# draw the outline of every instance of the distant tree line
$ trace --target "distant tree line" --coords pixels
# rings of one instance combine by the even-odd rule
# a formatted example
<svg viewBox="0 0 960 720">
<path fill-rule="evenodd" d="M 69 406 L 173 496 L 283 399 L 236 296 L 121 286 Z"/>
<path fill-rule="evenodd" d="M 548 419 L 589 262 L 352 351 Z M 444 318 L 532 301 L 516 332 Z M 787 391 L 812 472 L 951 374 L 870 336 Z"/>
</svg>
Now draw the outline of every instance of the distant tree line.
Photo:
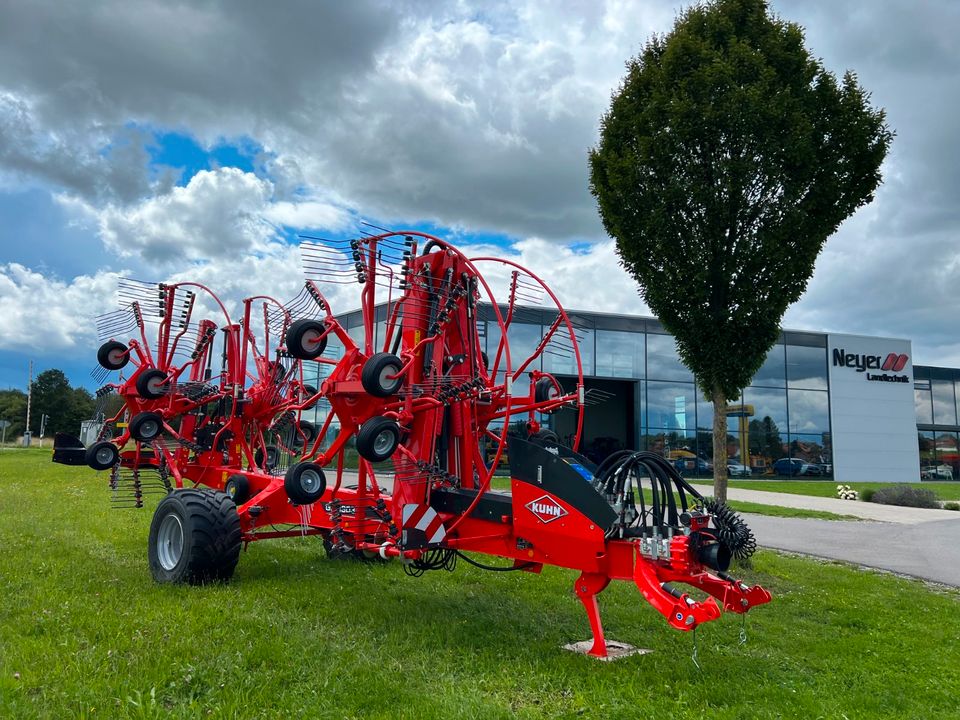
<svg viewBox="0 0 960 720">
<path fill-rule="evenodd" d="M 94 406 L 94 398 L 85 388 L 72 388 L 63 371 L 51 368 L 39 374 L 32 384 L 32 398 L 30 428 L 35 437 L 39 435 L 41 419 L 45 413 L 48 417 L 45 429 L 45 437 L 52 437 L 55 432 L 65 432 L 78 436 L 81 422 L 92 417 Z M 26 427 L 27 393 L 16 389 L 0 390 L 0 420 L 8 420 L 10 424 L 6 431 L 7 442 L 24 434 Z"/>
</svg>

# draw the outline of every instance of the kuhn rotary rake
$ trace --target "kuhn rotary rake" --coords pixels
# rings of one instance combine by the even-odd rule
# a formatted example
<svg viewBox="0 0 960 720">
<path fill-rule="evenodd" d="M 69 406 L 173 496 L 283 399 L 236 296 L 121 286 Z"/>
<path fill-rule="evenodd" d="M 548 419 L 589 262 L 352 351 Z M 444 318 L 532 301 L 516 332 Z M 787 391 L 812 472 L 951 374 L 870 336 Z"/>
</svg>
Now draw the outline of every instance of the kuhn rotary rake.
<svg viewBox="0 0 960 720">
<path fill-rule="evenodd" d="M 153 519 L 148 543 L 150 568 L 157 581 L 199 583 L 232 577 L 243 544 L 287 535 L 321 535 L 329 554 L 400 560 L 409 575 L 454 566 L 458 557 L 487 568 L 463 553 L 482 553 L 514 561 L 508 569 L 538 573 L 546 563 L 581 571 L 574 589 L 586 609 L 594 636 L 588 654 L 608 657 L 596 597 L 612 579 L 631 580 L 672 626 L 685 631 L 719 617 L 722 608 L 741 614 L 771 598 L 761 586 L 750 587 L 727 573 L 732 556 L 748 556 L 755 548 L 751 532 L 730 509 L 702 498 L 660 455 L 622 450 L 596 465 L 577 453 L 586 401 L 575 325 L 540 278 L 506 259 L 468 258 L 449 244 L 423 233 L 387 233 L 342 243 L 303 243 L 308 279 L 300 296 L 286 305 L 264 296 L 244 300 L 241 321 L 233 322 L 223 304 L 202 285 L 125 283 L 121 289 L 122 309 L 100 320 L 106 341 L 97 355 L 102 372 L 133 370 L 99 391 L 100 433 L 87 447 L 71 436 L 57 436 L 53 460 L 109 471 L 114 494 L 139 507 L 146 491 L 164 492 Z M 321 292 L 322 285 L 360 283 L 362 326 L 348 329 Z M 530 303 L 543 301 L 557 314 L 536 342 L 510 345 L 511 328 Z M 576 414 L 569 448 L 537 420 L 558 412 Z M 511 493 L 490 490 L 494 473 L 504 455 L 509 459 Z M 219 320 L 193 320 L 195 305 L 218 307 Z M 495 278 L 506 281 L 509 296 L 500 302 L 487 282 Z M 303 418 L 319 402 L 326 413 L 320 428 Z M 545 370 L 555 355 L 567 358 L 561 379 Z M 698 601 L 677 586 L 686 583 L 710 596 Z M 492 322 L 477 322 L 481 305 Z"/>
</svg>

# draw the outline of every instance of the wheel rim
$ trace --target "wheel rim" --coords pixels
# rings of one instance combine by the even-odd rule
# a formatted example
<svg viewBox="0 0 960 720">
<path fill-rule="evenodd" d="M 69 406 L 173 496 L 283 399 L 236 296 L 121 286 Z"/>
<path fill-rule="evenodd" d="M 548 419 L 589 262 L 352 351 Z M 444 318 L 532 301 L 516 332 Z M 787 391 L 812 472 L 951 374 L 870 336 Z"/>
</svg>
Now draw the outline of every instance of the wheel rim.
<svg viewBox="0 0 960 720">
<path fill-rule="evenodd" d="M 114 349 L 107 354 L 108 361 L 110 364 L 117 365 L 121 364 L 123 361 L 125 353 L 118 349 Z"/>
<path fill-rule="evenodd" d="M 150 393 L 159 395 L 163 392 L 164 379 L 159 377 L 155 377 L 150 379 L 147 383 L 147 388 Z"/>
<path fill-rule="evenodd" d="M 394 433 L 389 429 L 385 429 L 378 434 L 375 439 L 373 445 L 374 453 L 379 456 L 386 455 L 390 453 L 393 449 L 394 443 Z"/>
<path fill-rule="evenodd" d="M 322 333 L 321 333 L 316 330 L 306 330 L 301 337 L 301 346 L 304 352 L 309 353 L 316 352 L 318 341 Z"/>
<path fill-rule="evenodd" d="M 321 485 L 321 479 L 319 473 L 311 469 L 307 469 L 300 473 L 300 484 L 303 491 L 309 495 L 315 494 L 319 489 Z"/>
<path fill-rule="evenodd" d="M 95 454 L 95 458 L 98 464 L 107 465 L 112 464 L 114 457 L 114 452 L 112 448 L 108 447 L 101 447 Z"/>
<path fill-rule="evenodd" d="M 398 369 L 390 365 L 388 365 L 381 369 L 379 376 L 379 386 L 385 390 L 392 390 L 398 382 L 399 378 L 393 378 L 392 376 L 397 374 Z"/>
<path fill-rule="evenodd" d="M 235 483 L 228 483 L 226 491 L 228 496 L 232 499 L 234 499 L 237 493 L 237 487 Z"/>
<path fill-rule="evenodd" d="M 149 440 L 159 434 L 159 424 L 154 420 L 148 420 L 141 423 L 139 430 L 140 436 Z"/>
<path fill-rule="evenodd" d="M 176 514 L 170 513 L 162 520 L 157 539 L 157 549 L 158 559 L 164 570 L 171 571 L 176 567 L 182 557 L 183 549 L 183 527 L 180 519 Z"/>
</svg>

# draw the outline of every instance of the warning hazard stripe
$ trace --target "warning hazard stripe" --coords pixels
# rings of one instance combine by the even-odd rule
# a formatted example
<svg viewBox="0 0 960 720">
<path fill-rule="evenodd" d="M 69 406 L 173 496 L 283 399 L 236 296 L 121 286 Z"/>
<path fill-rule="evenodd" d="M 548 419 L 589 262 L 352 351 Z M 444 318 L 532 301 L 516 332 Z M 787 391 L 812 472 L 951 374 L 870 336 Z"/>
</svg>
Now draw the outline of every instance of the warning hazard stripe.
<svg viewBox="0 0 960 720">
<path fill-rule="evenodd" d="M 425 534 L 427 544 L 435 544 L 441 542 L 445 537 L 445 529 L 442 520 L 435 510 L 428 505 L 408 504 L 402 508 L 402 526 L 404 530 L 417 530 Z"/>
</svg>

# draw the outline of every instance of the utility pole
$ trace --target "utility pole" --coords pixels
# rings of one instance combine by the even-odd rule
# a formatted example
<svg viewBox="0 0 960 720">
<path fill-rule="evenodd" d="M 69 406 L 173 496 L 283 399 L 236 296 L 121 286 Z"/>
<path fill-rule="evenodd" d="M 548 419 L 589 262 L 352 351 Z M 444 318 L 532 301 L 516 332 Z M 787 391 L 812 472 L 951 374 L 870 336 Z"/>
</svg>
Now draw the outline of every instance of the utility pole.
<svg viewBox="0 0 960 720">
<path fill-rule="evenodd" d="M 27 402 L 27 406 L 26 423 L 23 444 L 26 447 L 30 447 L 32 435 L 30 429 L 30 418 L 32 394 L 32 370 L 33 364 L 31 359 L 29 365 L 28 393 Z"/>
</svg>

